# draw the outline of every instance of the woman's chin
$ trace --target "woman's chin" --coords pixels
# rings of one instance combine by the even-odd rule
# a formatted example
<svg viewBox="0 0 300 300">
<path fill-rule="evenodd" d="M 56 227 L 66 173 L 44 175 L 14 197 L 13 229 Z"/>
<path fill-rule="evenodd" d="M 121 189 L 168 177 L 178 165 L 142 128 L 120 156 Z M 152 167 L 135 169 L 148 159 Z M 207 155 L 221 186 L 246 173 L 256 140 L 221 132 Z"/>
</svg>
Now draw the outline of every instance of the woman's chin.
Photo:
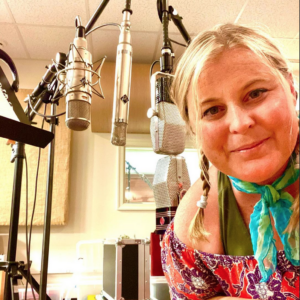
<svg viewBox="0 0 300 300">
<path fill-rule="evenodd" d="M 234 175 L 229 175 L 244 181 L 255 183 L 262 185 L 267 184 L 272 184 L 276 179 L 282 175 L 286 167 L 287 163 L 281 166 L 277 166 L 273 163 L 268 163 L 270 164 L 254 164 L 247 166 L 247 164 L 244 164 L 243 167 L 238 170 L 233 170 L 229 173 L 232 173 Z"/>
</svg>

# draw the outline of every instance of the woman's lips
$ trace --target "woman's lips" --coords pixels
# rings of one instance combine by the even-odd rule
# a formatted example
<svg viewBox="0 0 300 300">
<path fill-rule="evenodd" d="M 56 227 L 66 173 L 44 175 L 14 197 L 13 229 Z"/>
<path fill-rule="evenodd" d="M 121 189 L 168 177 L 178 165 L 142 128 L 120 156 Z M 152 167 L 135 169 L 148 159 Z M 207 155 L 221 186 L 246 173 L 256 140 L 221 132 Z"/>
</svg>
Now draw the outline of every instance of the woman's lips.
<svg viewBox="0 0 300 300">
<path fill-rule="evenodd" d="M 259 146 L 265 142 L 265 141 L 269 139 L 267 138 L 256 142 L 250 143 L 252 144 L 247 144 L 235 149 L 236 150 L 234 150 L 230 152 L 240 152 L 250 150 L 255 148 Z"/>
</svg>

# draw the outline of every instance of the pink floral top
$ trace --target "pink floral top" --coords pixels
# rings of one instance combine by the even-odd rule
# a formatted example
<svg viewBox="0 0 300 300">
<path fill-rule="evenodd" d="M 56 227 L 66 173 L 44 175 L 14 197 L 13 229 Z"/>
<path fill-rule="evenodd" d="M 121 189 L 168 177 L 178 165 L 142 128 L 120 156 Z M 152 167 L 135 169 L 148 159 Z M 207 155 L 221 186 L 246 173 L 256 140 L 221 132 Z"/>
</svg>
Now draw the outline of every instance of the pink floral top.
<svg viewBox="0 0 300 300">
<path fill-rule="evenodd" d="M 220 295 L 252 299 L 283 300 L 299 300 L 299 268 L 292 265 L 285 256 L 284 251 L 278 251 L 277 259 L 278 261 L 276 271 L 267 282 L 260 283 L 261 276 L 256 259 L 252 256 L 235 256 L 205 253 L 188 247 L 177 238 L 174 232 L 174 224 L 172 220 L 164 236 L 162 247 L 162 263 L 164 272 L 170 288 L 171 300 L 186 299 L 208 299 L 215 296 Z"/>
</svg>

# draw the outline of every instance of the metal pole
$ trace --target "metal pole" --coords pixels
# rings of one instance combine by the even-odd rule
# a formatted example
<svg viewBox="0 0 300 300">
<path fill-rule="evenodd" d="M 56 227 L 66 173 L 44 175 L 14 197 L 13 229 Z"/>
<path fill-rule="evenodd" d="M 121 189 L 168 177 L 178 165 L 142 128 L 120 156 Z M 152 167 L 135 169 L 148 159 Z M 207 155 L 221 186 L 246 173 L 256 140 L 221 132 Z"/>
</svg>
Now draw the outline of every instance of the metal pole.
<svg viewBox="0 0 300 300">
<path fill-rule="evenodd" d="M 47 179 L 46 196 L 45 205 L 44 222 L 43 245 L 42 251 L 41 270 L 40 282 L 39 299 L 42 300 L 46 300 L 47 295 L 46 294 L 47 285 L 48 265 L 49 255 L 50 237 L 51 217 L 52 201 L 53 183 L 54 175 L 53 177 L 54 165 L 54 161 L 55 139 L 55 127 L 57 124 L 58 118 L 54 117 L 50 119 L 50 132 L 54 133 L 54 138 L 51 142 L 49 147 L 48 158 L 48 166 Z M 51 109 L 51 115 L 56 115 L 56 104 L 52 104 Z"/>
<path fill-rule="evenodd" d="M 102 0 L 102 1 L 96 10 L 94 14 L 88 22 L 85 28 L 86 33 L 91 30 L 93 26 L 96 22 L 100 16 L 101 14 L 104 10 L 109 1 L 110 0 Z"/>
<path fill-rule="evenodd" d="M 14 174 L 14 180 L 12 200 L 11 209 L 10 223 L 9 236 L 7 256 L 7 262 L 15 262 L 16 258 L 17 245 L 18 227 L 20 207 L 22 181 L 23 162 L 25 157 L 24 147 L 25 149 L 24 143 L 16 142 L 12 149 L 13 152 L 11 161 L 15 163 Z M 14 292 L 11 283 L 15 278 L 11 278 L 11 266 L 9 266 L 9 269 L 6 273 L 5 281 L 4 300 L 11 300 L 12 295 Z"/>
</svg>

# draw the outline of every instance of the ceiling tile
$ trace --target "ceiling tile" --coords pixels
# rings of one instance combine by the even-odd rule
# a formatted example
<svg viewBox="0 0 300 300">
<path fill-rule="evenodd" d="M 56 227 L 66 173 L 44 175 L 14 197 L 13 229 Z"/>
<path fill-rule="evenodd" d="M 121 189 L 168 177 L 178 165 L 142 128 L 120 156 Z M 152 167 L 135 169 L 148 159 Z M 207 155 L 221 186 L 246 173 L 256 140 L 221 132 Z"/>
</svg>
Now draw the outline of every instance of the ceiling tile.
<svg viewBox="0 0 300 300">
<path fill-rule="evenodd" d="M 189 34 L 196 34 L 204 30 L 210 29 L 217 24 L 222 23 L 230 22 L 234 22 L 239 13 L 243 6 L 246 0 L 215 0 L 191 1 L 173 0 L 168 4 L 173 6 L 177 11 L 179 15 L 183 18 L 182 22 Z M 178 33 L 178 30 L 172 21 L 169 28 L 170 32 Z"/>
<path fill-rule="evenodd" d="M 157 12 L 156 5 L 156 1 L 142 0 L 144 1 L 133 1 L 131 6 L 133 13 L 130 18 L 131 24 L 131 30 L 136 31 L 146 31 L 155 32 L 159 30 L 160 23 Z M 123 0 L 115 0 L 109 2 L 102 13 L 97 22 L 95 26 L 102 24 L 111 22 L 120 23 L 122 22 L 122 10 L 124 9 L 125 1 Z M 93 15 L 99 5 L 100 1 L 98 0 L 89 0 L 90 15 Z"/>
<path fill-rule="evenodd" d="M 270 34 L 275 37 L 288 38 L 294 38 L 299 31 L 299 0 L 287 0 L 289 1 L 281 0 L 250 0 L 243 13 L 238 23 L 241 23 L 249 25 L 260 26 L 264 29 Z"/>
<path fill-rule="evenodd" d="M 17 23 L 26 24 L 46 25 L 67 26 L 75 26 L 75 16 L 80 15 L 83 24 L 85 25 L 87 21 L 87 15 L 85 3 L 85 0 L 63 0 L 65 1 L 57 0 L 28 0 L 24 1 L 16 0 L 6 0 L 10 8 Z"/>
<path fill-rule="evenodd" d="M 157 33 L 141 32 L 131 32 L 132 37 L 133 59 L 133 63 L 151 63 L 156 46 L 157 37 Z M 119 36 L 119 31 L 109 30 L 99 30 L 98 32 L 96 31 L 93 37 L 93 43 L 94 59 L 97 60 L 101 58 L 106 55 L 107 57 L 107 61 L 115 61 L 116 57 L 116 52 L 118 44 Z"/>
<path fill-rule="evenodd" d="M 298 59 L 299 61 L 299 39 L 287 39 L 279 38 L 277 39 L 283 51 L 283 52 L 288 59 L 296 60 Z"/>
<path fill-rule="evenodd" d="M 0 23 L 14 23 L 14 21 L 12 17 L 3 0 L 0 0 Z"/>
<path fill-rule="evenodd" d="M 56 52 L 68 53 L 70 43 L 72 43 L 75 36 L 75 30 L 71 28 L 42 27 L 37 26 L 23 25 L 19 25 L 20 31 L 25 41 L 26 46 L 32 59 L 47 59 L 51 62 L 52 59 L 55 59 Z"/>
<path fill-rule="evenodd" d="M 158 35 L 157 33 L 141 32 L 132 32 L 132 36 L 133 58 L 133 62 L 136 63 L 152 63 L 153 56 L 155 52 Z"/>
<path fill-rule="evenodd" d="M 116 57 L 116 51 L 118 43 L 119 35 L 120 30 L 114 31 L 116 30 L 96 30 L 93 34 L 93 62 L 97 61 L 98 60 L 105 56 L 107 56 L 107 61 L 115 61 Z"/>
<path fill-rule="evenodd" d="M 0 27 L 0 40 L 4 42 L 2 48 L 7 54 L 13 58 L 28 58 L 26 51 L 20 39 L 16 25 L 10 24 L 1 24 Z"/>
</svg>

